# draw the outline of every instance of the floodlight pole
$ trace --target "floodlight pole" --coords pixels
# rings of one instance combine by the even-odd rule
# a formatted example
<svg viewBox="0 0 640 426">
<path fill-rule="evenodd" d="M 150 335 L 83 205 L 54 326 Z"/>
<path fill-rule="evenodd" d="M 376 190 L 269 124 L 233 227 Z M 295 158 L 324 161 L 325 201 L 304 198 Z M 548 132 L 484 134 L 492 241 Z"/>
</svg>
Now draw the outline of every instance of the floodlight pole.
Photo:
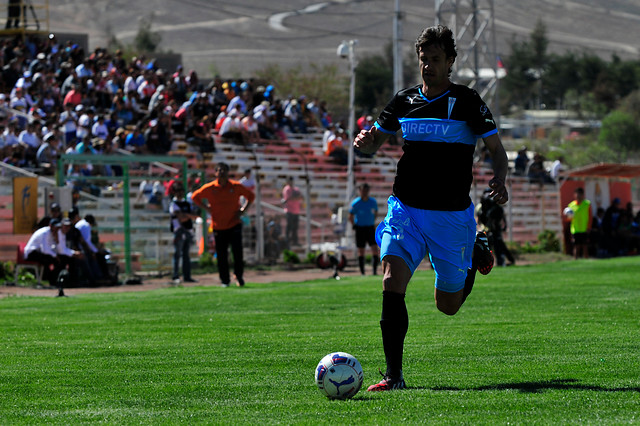
<svg viewBox="0 0 640 426">
<path fill-rule="evenodd" d="M 356 69 L 355 46 L 359 42 L 356 40 L 351 40 L 347 42 L 344 40 L 338 48 L 338 55 L 342 57 L 348 57 L 350 72 L 349 110 L 348 133 L 349 141 L 347 179 L 344 210 L 343 208 L 343 214 L 347 213 L 349 209 L 350 203 L 354 188 L 354 148 L 353 141 L 355 137 L 354 131 L 355 125 L 355 91 Z M 351 227 L 346 226 L 345 237 L 346 242 L 350 241 Z"/>
</svg>

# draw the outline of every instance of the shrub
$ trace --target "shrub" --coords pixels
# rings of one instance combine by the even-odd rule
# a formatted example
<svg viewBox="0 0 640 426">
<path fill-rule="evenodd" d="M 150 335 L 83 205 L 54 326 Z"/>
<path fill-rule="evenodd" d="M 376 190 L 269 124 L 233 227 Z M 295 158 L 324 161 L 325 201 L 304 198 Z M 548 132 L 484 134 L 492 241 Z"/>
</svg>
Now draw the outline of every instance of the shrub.
<svg viewBox="0 0 640 426">
<path fill-rule="evenodd" d="M 209 272 L 213 272 L 217 271 L 217 267 L 212 254 L 208 252 L 204 252 L 200 257 L 198 261 L 198 267 L 203 270 Z"/>
<path fill-rule="evenodd" d="M 319 254 L 318 252 L 311 252 L 307 253 L 305 260 L 305 263 L 311 264 L 315 264 L 316 262 L 316 260 Z"/>
<path fill-rule="evenodd" d="M 298 255 L 294 252 L 290 250 L 286 249 L 283 252 L 283 260 L 285 263 L 289 263 L 296 264 L 300 263 L 300 259 Z"/>
<path fill-rule="evenodd" d="M 561 245 L 560 241 L 556 236 L 555 232 L 551 230 L 543 230 L 538 236 L 539 246 L 541 252 L 557 252 L 561 251 Z"/>
</svg>

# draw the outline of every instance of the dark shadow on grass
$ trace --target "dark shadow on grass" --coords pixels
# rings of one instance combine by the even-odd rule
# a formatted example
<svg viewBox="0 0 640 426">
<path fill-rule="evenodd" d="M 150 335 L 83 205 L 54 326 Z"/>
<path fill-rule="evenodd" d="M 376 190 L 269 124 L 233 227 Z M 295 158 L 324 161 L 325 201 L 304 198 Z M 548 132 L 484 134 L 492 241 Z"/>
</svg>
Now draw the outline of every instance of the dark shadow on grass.
<svg viewBox="0 0 640 426">
<path fill-rule="evenodd" d="M 549 390 L 584 390 L 602 392 L 633 392 L 640 393 L 640 387 L 606 387 L 595 385 L 581 384 L 577 379 L 555 379 L 556 380 L 530 382 L 501 383 L 490 385 L 471 387 L 449 387 L 445 386 L 441 387 L 409 387 L 409 389 L 421 389 L 437 391 L 475 391 L 506 390 L 516 390 L 525 393 L 540 393 Z"/>
</svg>

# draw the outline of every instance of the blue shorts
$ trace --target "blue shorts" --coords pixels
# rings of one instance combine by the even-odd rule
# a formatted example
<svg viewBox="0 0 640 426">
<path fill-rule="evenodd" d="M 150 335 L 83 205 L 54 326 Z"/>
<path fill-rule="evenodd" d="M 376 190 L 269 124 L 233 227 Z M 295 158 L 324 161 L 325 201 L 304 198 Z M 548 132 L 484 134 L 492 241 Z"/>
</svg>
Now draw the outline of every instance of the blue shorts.
<svg viewBox="0 0 640 426">
<path fill-rule="evenodd" d="M 380 259 L 389 254 L 402 258 L 413 273 L 428 253 L 436 274 L 435 287 L 441 291 L 453 293 L 462 290 L 467 274 L 467 269 L 471 267 L 472 253 L 476 232 L 473 202 L 465 211 L 447 211 L 423 210 L 406 206 L 394 196 L 388 198 L 388 214 L 376 229 L 376 241 L 381 248 Z"/>
</svg>

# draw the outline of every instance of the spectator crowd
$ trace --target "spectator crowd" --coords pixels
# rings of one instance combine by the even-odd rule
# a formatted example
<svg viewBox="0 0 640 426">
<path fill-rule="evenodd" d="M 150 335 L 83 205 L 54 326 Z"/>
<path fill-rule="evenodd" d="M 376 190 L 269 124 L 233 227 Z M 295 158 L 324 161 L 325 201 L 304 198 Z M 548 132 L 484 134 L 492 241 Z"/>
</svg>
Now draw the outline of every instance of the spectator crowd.
<svg viewBox="0 0 640 426">
<path fill-rule="evenodd" d="M 276 98 L 274 85 L 260 84 L 253 80 L 226 80 L 216 77 L 205 85 L 194 70 L 186 72 L 181 64 L 171 71 L 159 67 L 154 59 L 147 60 L 143 55 L 126 60 L 121 50 L 113 52 L 99 47 L 86 54 L 82 47 L 71 42 L 62 43 L 52 34 L 48 38 L 6 39 L 1 42 L 0 117 L 0 147 L 3 162 L 36 170 L 42 173 L 52 173 L 57 157 L 61 154 L 107 154 L 123 150 L 133 153 L 166 154 L 171 151 L 175 134 L 180 134 L 194 152 L 216 152 L 214 134 L 224 141 L 243 145 L 263 140 L 286 139 L 286 131 L 305 133 L 311 127 L 328 128 L 332 121 L 325 101 L 290 95 L 285 99 Z M 90 165 L 71 167 L 66 173 L 79 176 L 97 174 Z M 104 166 L 98 171 L 103 175 L 112 176 L 121 174 L 119 166 Z M 82 179 L 76 178 L 71 184 L 80 186 Z"/>
</svg>

